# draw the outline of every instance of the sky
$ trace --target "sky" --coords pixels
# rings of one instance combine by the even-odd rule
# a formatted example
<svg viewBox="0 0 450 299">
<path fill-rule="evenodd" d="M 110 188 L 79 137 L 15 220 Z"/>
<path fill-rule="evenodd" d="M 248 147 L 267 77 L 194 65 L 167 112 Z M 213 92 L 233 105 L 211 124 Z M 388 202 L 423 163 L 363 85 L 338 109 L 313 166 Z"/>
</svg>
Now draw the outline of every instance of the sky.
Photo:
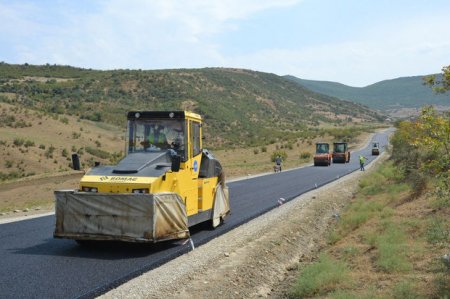
<svg viewBox="0 0 450 299">
<path fill-rule="evenodd" d="M 140 69 L 144 70 L 215 67 L 243 68 L 280 75 L 292 75 L 304 79 L 333 81 L 352 86 L 362 87 L 384 80 L 407 76 L 424 75 L 441 72 L 442 67 L 450 64 L 450 0 L 227 0 L 39 0 L 0 0 L 0 61 L 17 64 L 54 64 L 96 69 Z"/>
</svg>

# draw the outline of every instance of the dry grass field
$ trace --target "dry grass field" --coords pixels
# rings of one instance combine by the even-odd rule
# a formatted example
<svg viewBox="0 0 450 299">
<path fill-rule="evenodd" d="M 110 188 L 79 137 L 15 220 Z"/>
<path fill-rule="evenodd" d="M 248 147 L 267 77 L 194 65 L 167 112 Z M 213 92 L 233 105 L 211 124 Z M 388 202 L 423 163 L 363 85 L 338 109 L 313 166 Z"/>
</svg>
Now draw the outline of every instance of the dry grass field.
<svg viewBox="0 0 450 299">
<path fill-rule="evenodd" d="M 4 103 L 0 103 L 0 141 L 0 154 L 2 158 L 0 164 L 0 172 L 8 179 L 15 179 L 34 175 L 53 174 L 57 172 L 64 172 L 70 170 L 71 154 L 78 151 L 82 162 L 88 167 L 91 160 L 97 160 L 105 163 L 110 159 L 102 159 L 87 152 L 87 148 L 99 150 L 111 153 L 119 153 L 124 150 L 123 137 L 124 133 L 115 127 L 96 123 L 85 120 L 78 120 L 74 117 L 66 116 L 53 117 L 49 115 L 26 109 L 17 107 Z"/>
</svg>

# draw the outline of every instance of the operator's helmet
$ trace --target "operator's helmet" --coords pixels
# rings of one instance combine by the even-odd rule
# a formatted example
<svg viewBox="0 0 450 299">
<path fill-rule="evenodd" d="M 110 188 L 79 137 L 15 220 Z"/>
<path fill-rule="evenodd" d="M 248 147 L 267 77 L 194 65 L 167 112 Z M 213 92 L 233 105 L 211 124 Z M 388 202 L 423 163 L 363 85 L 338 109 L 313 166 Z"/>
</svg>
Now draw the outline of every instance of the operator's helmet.
<svg viewBox="0 0 450 299">
<path fill-rule="evenodd" d="M 181 136 L 177 136 L 177 138 L 176 136 L 172 143 L 173 148 L 178 149 L 179 149 L 182 144 L 183 140 Z"/>
</svg>

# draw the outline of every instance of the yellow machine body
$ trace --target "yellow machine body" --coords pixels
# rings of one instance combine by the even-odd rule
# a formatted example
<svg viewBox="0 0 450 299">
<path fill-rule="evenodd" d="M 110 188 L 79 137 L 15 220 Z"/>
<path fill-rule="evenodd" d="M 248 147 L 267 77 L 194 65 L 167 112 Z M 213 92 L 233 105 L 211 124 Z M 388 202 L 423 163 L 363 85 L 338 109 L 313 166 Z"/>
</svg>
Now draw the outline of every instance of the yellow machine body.
<svg viewBox="0 0 450 299">
<path fill-rule="evenodd" d="M 136 111 L 128 113 L 127 156 L 115 166 L 98 166 L 93 168 L 81 179 L 79 190 L 69 191 L 56 191 L 56 227 L 54 236 L 58 238 L 69 238 L 79 240 L 114 240 L 152 242 L 162 240 L 187 237 L 188 233 L 187 227 L 206 221 L 212 220 L 213 226 L 217 226 L 229 212 L 228 190 L 226 186 L 223 172 L 220 164 L 207 150 L 203 150 L 202 139 L 202 118 L 197 114 L 185 111 L 169 112 Z M 138 218 L 147 223 L 141 229 Z"/>
</svg>

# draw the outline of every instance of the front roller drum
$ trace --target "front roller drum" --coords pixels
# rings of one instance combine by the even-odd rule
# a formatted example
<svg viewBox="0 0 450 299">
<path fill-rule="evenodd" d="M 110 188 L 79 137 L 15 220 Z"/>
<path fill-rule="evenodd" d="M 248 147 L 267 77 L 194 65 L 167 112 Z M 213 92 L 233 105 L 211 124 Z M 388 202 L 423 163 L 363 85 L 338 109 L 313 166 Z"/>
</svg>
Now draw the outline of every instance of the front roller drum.
<svg viewBox="0 0 450 299">
<path fill-rule="evenodd" d="M 54 234 L 54 238 L 63 238 L 79 240 L 113 240 L 131 242 L 156 242 L 173 239 L 189 238 L 188 222 L 184 203 L 178 194 L 174 193 L 136 194 L 124 194 L 102 193 L 79 192 L 75 190 L 67 190 L 65 191 L 55 191 L 56 202 L 55 207 L 56 224 Z"/>
</svg>

